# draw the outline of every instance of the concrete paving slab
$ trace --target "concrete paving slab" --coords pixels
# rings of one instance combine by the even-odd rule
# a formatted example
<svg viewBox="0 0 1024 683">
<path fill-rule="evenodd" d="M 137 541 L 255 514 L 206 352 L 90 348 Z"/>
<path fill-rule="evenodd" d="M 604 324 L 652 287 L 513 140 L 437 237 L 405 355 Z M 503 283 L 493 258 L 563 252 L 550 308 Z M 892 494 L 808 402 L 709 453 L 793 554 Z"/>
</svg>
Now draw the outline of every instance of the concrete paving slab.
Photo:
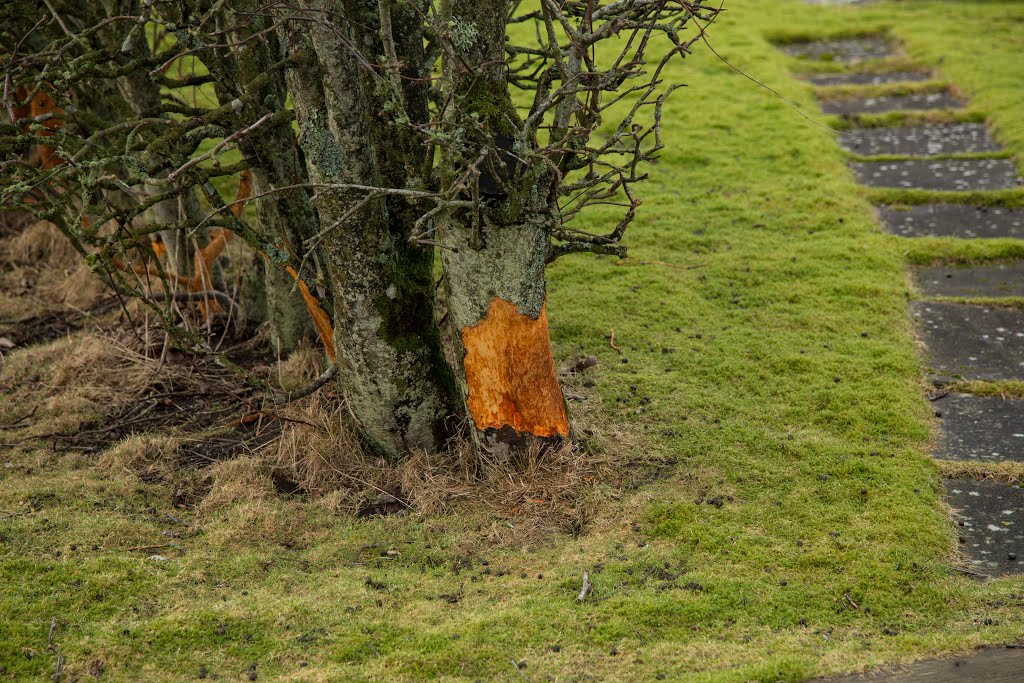
<svg viewBox="0 0 1024 683">
<path fill-rule="evenodd" d="M 945 484 L 948 502 L 955 511 L 961 551 L 965 553 L 975 569 L 991 576 L 1024 573 L 1024 490 L 1018 486 L 989 481 L 957 480 L 946 480 Z"/>
<path fill-rule="evenodd" d="M 961 377 L 972 380 L 1011 380 L 1024 378 L 1024 311 L 1014 309 L 952 303 L 924 302 L 911 302 L 911 311 L 918 331 L 927 349 L 926 357 L 934 375 L 942 377 Z"/>
<path fill-rule="evenodd" d="M 959 191 L 998 190 L 1018 187 L 1024 183 L 1014 163 L 1008 159 L 954 159 L 932 160 L 910 159 L 912 160 L 851 162 L 851 166 L 861 183 L 873 187 Z"/>
<path fill-rule="evenodd" d="M 888 232 L 905 237 L 953 237 L 969 239 L 978 238 L 1024 238 L 1024 209 L 1008 209 L 980 206 L 944 204 L 925 204 L 897 210 L 884 206 L 879 206 L 879 214 Z"/>
<path fill-rule="evenodd" d="M 785 44 L 779 46 L 780 50 L 794 57 L 810 60 L 843 63 L 856 63 L 872 59 L 884 58 L 892 54 L 892 45 L 882 37 L 862 37 L 841 39 L 811 41 Z"/>
<path fill-rule="evenodd" d="M 848 150 L 864 156 L 891 154 L 926 156 L 943 154 L 995 152 L 1001 148 L 989 135 L 985 125 L 976 123 L 960 123 L 956 124 L 940 124 L 921 126 L 866 128 L 849 131 L 845 134 L 837 136 L 839 143 Z"/>
<path fill-rule="evenodd" d="M 822 100 L 820 105 L 823 112 L 829 114 L 848 115 L 878 113 L 897 111 L 913 111 L 958 109 L 964 107 L 964 102 L 946 91 L 927 93 L 917 93 L 901 95 L 887 95 L 865 98 L 839 98 Z"/>
<path fill-rule="evenodd" d="M 940 435 L 934 456 L 939 459 L 964 461 L 993 462 L 1007 461 L 1024 462 L 1024 400 L 976 396 L 959 393 L 953 393 L 932 402 L 936 415 L 940 417 Z"/>
<path fill-rule="evenodd" d="M 894 72 L 870 73 L 859 72 L 836 74 L 823 74 L 805 75 L 804 79 L 817 86 L 876 85 L 905 82 L 918 82 L 930 79 L 932 77 L 930 73 L 923 71 L 892 71 Z"/>
<path fill-rule="evenodd" d="M 927 296 L 980 297 L 1024 297 L 1024 262 L 999 263 L 968 267 L 945 266 L 924 268 L 914 273 L 914 280 L 920 290 Z"/>
<path fill-rule="evenodd" d="M 1019 647 L 986 648 L 968 655 L 916 662 L 905 667 L 827 679 L 817 679 L 810 683 L 861 683 L 868 681 L 879 683 L 1020 683 L 1024 669 L 1024 648 Z"/>
</svg>

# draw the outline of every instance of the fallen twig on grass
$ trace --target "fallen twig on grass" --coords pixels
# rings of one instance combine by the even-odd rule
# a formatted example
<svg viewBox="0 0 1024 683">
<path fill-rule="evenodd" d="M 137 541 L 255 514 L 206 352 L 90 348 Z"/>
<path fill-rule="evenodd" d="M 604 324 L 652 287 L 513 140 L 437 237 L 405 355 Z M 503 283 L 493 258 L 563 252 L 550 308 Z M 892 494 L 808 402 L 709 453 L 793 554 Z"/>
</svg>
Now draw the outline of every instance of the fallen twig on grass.
<svg viewBox="0 0 1024 683">
<path fill-rule="evenodd" d="M 145 551 L 175 546 L 177 544 L 167 543 L 168 544 L 163 544 L 143 546 L 132 547 L 123 549 L 126 551 Z"/>
<path fill-rule="evenodd" d="M 620 354 L 622 354 L 622 349 L 615 344 L 615 333 L 614 329 L 610 329 L 610 339 L 609 343 L 611 348 L 615 350 Z"/>
<path fill-rule="evenodd" d="M 576 603 L 582 603 L 586 598 L 592 589 L 592 585 L 589 579 L 589 573 L 585 570 L 583 573 L 583 578 L 581 590 L 576 598 Z"/>
<path fill-rule="evenodd" d="M 38 405 L 33 407 L 31 411 L 24 415 L 9 423 L 0 425 L 0 430 L 9 429 L 13 429 L 20 426 L 20 424 L 34 416 L 38 408 Z"/>
</svg>

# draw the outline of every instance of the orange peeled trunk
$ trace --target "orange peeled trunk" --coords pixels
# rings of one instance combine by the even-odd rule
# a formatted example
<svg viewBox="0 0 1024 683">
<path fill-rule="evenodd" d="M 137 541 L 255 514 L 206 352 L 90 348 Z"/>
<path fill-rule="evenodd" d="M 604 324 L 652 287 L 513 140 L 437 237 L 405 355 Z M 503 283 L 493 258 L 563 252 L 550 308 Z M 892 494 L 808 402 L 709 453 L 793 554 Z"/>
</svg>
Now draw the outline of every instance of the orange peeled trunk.
<svg viewBox="0 0 1024 683">
<path fill-rule="evenodd" d="M 478 325 L 462 328 L 461 336 L 465 352 L 464 366 L 467 389 L 467 406 L 478 430 L 512 428 L 516 433 L 544 437 L 567 436 L 569 432 L 568 416 L 558 380 L 551 348 L 545 305 L 536 319 L 521 313 L 514 304 L 496 297 L 491 301 L 485 318 Z"/>
</svg>

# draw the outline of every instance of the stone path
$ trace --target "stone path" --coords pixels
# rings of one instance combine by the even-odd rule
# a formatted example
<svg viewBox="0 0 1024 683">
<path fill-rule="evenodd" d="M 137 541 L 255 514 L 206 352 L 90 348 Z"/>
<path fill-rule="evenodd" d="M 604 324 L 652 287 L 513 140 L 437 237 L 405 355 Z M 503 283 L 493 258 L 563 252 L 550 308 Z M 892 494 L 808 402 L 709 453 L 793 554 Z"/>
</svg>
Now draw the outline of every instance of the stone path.
<svg viewBox="0 0 1024 683">
<path fill-rule="evenodd" d="M 941 431 L 934 458 L 978 466 L 994 463 L 1024 463 L 1024 398 L 1005 398 L 1006 389 L 996 384 L 996 396 L 979 396 L 940 389 L 961 379 L 972 383 L 1024 381 L 1024 261 L 1011 261 L 960 267 L 953 265 L 920 268 L 911 275 L 924 300 L 911 302 L 911 313 L 924 347 L 924 357 L 936 389 L 930 400 Z M 890 189 L 891 202 L 907 189 L 906 205 L 877 207 L 886 230 L 902 238 L 941 237 L 964 239 L 995 238 L 1024 239 L 1024 210 L 951 203 L 918 204 L 921 190 L 970 192 L 973 202 L 986 193 L 1024 185 L 1015 161 L 1007 159 L 982 123 L 938 123 L 929 125 L 859 128 L 839 137 L 839 143 L 856 157 L 849 163 L 860 183 Z M 823 111 L 870 124 L 872 114 L 928 109 L 945 111 L 939 118 L 949 121 L 966 103 L 954 96 L 951 84 L 926 84 L 925 91 L 907 94 L 907 85 L 934 78 L 926 67 L 885 72 L 885 57 L 894 53 L 894 45 L 882 36 L 784 45 L 780 48 L 805 64 L 815 60 L 855 65 L 844 73 L 804 77 L 817 87 Z M 960 548 L 972 572 L 981 578 L 1024 573 L 1024 488 L 995 481 L 957 478 L 944 481 L 948 502 L 955 513 Z M 1024 681 L 1024 650 L 992 648 L 967 658 L 926 661 L 904 670 L 869 674 L 870 680 L 909 681 Z M 832 88 L 853 85 L 878 86 L 871 97 L 858 98 Z M 862 681 L 869 677 L 851 676 L 833 681 Z"/>
<path fill-rule="evenodd" d="M 995 304 L 998 299 L 1024 296 L 1024 262 L 1008 262 L 969 267 L 939 266 L 918 270 L 913 279 L 926 300 L 911 303 L 911 313 L 924 346 L 931 379 L 941 386 L 959 380 L 994 382 L 1024 380 L 1024 308 Z M 939 123 L 924 125 L 856 129 L 838 138 L 841 145 L 858 157 L 849 163 L 858 180 L 867 186 L 911 190 L 969 191 L 974 194 L 1017 187 L 1024 183 L 1013 159 L 997 158 L 1001 150 L 982 123 Z M 927 68 L 897 71 L 886 75 L 883 59 L 895 53 L 895 45 L 885 37 L 864 37 L 789 44 L 781 48 L 805 64 L 815 60 L 865 66 L 871 69 L 809 79 L 818 86 L 824 112 L 858 114 L 925 109 L 954 110 L 966 104 L 952 95 L 951 83 L 942 89 L 910 94 L 873 93 L 873 98 L 833 97 L 830 87 L 854 84 L 892 84 L 896 87 L 931 77 Z M 961 547 L 975 569 L 987 575 L 1024 572 L 1024 532 L 1024 521 L 1018 529 L 1017 516 L 1024 517 L 1024 489 L 1000 483 L 953 480 L 946 482 L 949 502 L 959 515 Z M 936 458 L 969 462 L 1024 462 L 1024 400 L 980 397 L 955 392 L 933 402 L 941 433 Z M 950 204 L 928 204 L 908 207 L 879 207 L 880 217 L 889 231 L 904 237 L 941 236 L 967 239 L 989 237 L 1024 238 L 1024 210 Z M 958 302 L 935 300 L 939 298 L 959 298 Z"/>
</svg>

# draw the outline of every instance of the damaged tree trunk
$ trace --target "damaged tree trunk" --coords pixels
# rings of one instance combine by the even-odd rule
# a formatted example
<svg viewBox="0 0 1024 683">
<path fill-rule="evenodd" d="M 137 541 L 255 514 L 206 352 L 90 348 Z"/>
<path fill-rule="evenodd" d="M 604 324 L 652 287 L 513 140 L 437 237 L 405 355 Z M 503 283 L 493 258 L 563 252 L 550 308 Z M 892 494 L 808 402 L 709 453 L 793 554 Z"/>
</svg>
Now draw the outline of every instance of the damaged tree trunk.
<svg viewBox="0 0 1024 683">
<path fill-rule="evenodd" d="M 508 7 L 506 2 L 477 3 L 470 0 L 453 0 L 447 24 L 466 34 L 452 39 L 452 52 L 443 60 L 443 87 L 460 99 L 452 125 L 473 131 L 482 144 L 459 153 L 442 147 L 442 183 L 452 183 L 469 164 L 478 167 L 479 177 L 471 193 L 476 199 L 474 208 L 448 210 L 437 221 L 447 295 L 449 321 L 456 341 L 457 374 L 476 445 L 486 457 L 507 458 L 510 450 L 555 442 L 570 434 L 567 411 L 553 360 L 546 313 L 545 267 L 548 254 L 550 217 L 546 199 L 552 185 L 550 170 L 542 166 L 520 169 L 514 151 L 522 148 L 521 122 L 509 95 L 504 63 L 505 29 Z"/>
</svg>

